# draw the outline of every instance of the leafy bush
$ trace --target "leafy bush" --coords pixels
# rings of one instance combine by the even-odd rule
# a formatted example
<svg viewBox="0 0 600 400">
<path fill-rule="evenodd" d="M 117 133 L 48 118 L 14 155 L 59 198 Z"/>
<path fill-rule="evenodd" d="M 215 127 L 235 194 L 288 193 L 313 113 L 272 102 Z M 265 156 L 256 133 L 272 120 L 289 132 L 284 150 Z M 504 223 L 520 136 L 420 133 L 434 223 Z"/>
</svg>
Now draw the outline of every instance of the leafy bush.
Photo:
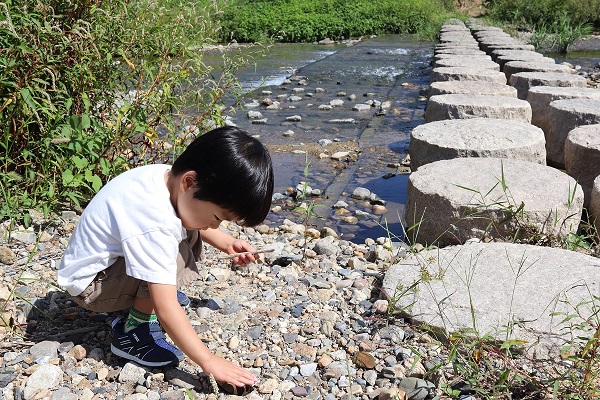
<svg viewBox="0 0 600 400">
<path fill-rule="evenodd" d="M 600 0 L 538 0 L 534 1 L 526 0 L 488 0 L 489 16 L 496 19 L 522 25 L 527 28 L 535 28 L 544 25 L 548 26 L 554 24 L 566 15 L 572 25 L 576 25 L 588 23 L 593 24 L 600 29 Z"/>
<path fill-rule="evenodd" d="M 204 62 L 204 45 L 212 43 L 218 29 L 212 16 L 217 12 L 210 1 L 191 3 L 174 0 L 159 2 L 147 0 L 118 1 L 98 0 L 9 0 L 0 4 L 0 168 L 0 219 L 28 222 L 28 208 L 35 208 L 47 213 L 65 206 L 77 206 L 84 202 L 114 175 L 130 167 L 147 162 L 165 161 L 184 144 L 188 135 L 220 123 L 219 101 L 228 90 L 236 85 L 234 74 L 245 60 L 223 55 L 219 78 L 213 76 L 213 68 Z"/>
<path fill-rule="evenodd" d="M 452 8 L 451 1 L 437 0 L 426 1 L 414 0 L 383 0 L 379 1 L 359 0 L 233 0 L 227 5 L 219 16 L 223 29 L 222 40 L 234 39 L 241 42 L 258 42 L 269 40 L 288 42 L 311 42 L 326 38 L 337 39 L 373 34 L 394 33 L 415 33 L 430 36 L 435 35 L 444 19 L 448 17 Z"/>
</svg>

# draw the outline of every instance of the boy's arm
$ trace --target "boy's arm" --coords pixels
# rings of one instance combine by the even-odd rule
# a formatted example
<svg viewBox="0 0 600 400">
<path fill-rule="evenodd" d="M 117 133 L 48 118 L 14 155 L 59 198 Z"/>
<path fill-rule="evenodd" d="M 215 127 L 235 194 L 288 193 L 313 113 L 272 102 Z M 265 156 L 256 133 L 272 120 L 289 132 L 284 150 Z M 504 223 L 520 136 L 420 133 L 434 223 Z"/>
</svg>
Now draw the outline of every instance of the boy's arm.
<svg viewBox="0 0 600 400">
<path fill-rule="evenodd" d="M 243 240 L 234 238 L 230 235 L 219 228 L 213 229 L 210 228 L 205 230 L 200 231 L 203 241 L 220 250 L 228 254 L 231 254 L 239 252 L 251 252 L 255 250 L 249 243 Z M 233 261 L 237 264 L 242 266 L 255 261 L 260 257 L 258 255 L 246 254 L 233 258 Z"/>
<path fill-rule="evenodd" d="M 188 318 L 183 309 L 177 301 L 176 287 L 172 285 L 158 284 L 148 282 L 149 292 L 159 321 L 172 340 L 188 357 L 202 368 L 206 375 L 212 374 L 216 380 L 228 382 L 236 386 L 253 385 L 256 381 L 256 377 L 248 371 L 241 367 L 213 354 L 200 339 L 190 323 Z"/>
</svg>

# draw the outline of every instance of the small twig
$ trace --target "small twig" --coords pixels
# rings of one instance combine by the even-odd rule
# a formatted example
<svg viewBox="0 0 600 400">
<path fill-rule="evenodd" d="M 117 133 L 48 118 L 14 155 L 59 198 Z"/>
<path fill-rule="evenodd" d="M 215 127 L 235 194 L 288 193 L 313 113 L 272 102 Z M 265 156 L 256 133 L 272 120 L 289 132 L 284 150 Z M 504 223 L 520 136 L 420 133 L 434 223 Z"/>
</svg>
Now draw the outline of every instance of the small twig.
<svg viewBox="0 0 600 400">
<path fill-rule="evenodd" d="M 99 326 L 91 326 L 89 327 L 85 327 L 72 330 L 59 333 L 52 335 L 47 336 L 47 338 L 51 338 L 54 339 L 64 337 L 73 334 L 85 333 L 94 331 L 98 330 Z"/>
<path fill-rule="evenodd" d="M 239 256 L 249 254 L 247 255 L 252 255 L 266 253 L 272 252 L 276 249 L 266 249 L 264 250 L 252 251 L 235 253 L 226 255 L 227 256 L 219 256 L 218 259 L 231 259 Z"/>
<path fill-rule="evenodd" d="M 0 343 L 0 348 L 6 348 L 25 347 L 32 346 L 36 343 L 32 342 L 2 342 L 4 343 Z"/>
</svg>

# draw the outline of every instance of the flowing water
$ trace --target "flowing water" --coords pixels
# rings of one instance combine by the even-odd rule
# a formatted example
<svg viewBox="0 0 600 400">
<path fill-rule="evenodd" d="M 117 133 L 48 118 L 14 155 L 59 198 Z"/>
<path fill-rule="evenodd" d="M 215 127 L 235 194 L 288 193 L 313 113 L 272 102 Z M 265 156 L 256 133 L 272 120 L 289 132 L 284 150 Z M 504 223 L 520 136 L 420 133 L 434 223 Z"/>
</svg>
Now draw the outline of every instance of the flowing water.
<svg viewBox="0 0 600 400">
<path fill-rule="evenodd" d="M 317 227 L 330 226 L 340 234 L 343 239 L 361 241 L 368 237 L 386 236 L 388 232 L 381 226 L 386 224 L 392 235 L 402 236 L 400 221 L 406 199 L 407 174 L 398 167 L 406 155 L 411 129 L 422 123 L 430 72 L 429 61 L 432 55 L 433 43 L 421 41 L 411 36 L 382 36 L 361 41 L 352 46 L 341 44 L 325 46 L 319 45 L 274 45 L 265 57 L 257 60 L 256 67 L 242 71 L 238 77 L 247 93 L 243 103 L 261 102 L 266 98 L 282 101 L 280 110 L 269 110 L 263 105 L 251 110 L 260 111 L 267 120 L 266 124 L 253 124 L 246 114 L 250 109 L 238 109 L 229 114 L 238 126 L 256 135 L 270 148 L 275 170 L 275 193 L 282 193 L 304 181 L 322 192 L 321 196 L 308 198 L 316 203 L 314 212 L 323 218 L 311 218 L 309 223 Z M 375 215 L 369 202 L 353 200 L 350 196 L 356 187 L 366 188 L 386 202 L 387 214 Z M 282 207 L 281 211 L 272 212 L 267 219 L 272 223 L 280 223 L 285 217 L 299 223 L 303 221 L 302 214 L 293 211 L 295 203 L 290 197 L 273 203 Z M 350 149 L 352 156 L 345 160 L 337 161 L 319 156 L 326 148 L 316 143 L 322 139 L 335 142 L 327 147 L 330 154 L 339 149 Z M 353 106 L 369 100 L 390 104 L 384 113 L 379 105 L 364 111 L 352 111 Z M 348 214 L 338 215 L 332 206 L 339 200 L 346 202 Z M 318 106 L 337 99 L 345 103 L 328 111 L 320 110 Z M 357 223 L 344 222 L 343 217 L 358 214 Z M 290 116 L 301 116 L 301 121 L 287 121 Z M 288 77 L 305 81 L 294 80 L 286 83 Z M 293 95 L 301 98 L 290 102 Z M 287 131 L 293 131 L 293 135 L 283 135 Z M 287 95 L 286 99 L 277 98 L 281 95 Z"/>
</svg>

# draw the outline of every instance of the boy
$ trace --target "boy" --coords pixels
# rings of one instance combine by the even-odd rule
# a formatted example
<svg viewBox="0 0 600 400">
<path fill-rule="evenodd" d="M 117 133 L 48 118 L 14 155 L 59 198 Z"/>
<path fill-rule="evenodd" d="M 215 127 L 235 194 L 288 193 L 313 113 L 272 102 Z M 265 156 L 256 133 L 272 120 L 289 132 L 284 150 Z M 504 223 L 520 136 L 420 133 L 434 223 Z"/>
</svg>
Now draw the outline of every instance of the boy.
<svg viewBox="0 0 600 400">
<path fill-rule="evenodd" d="M 70 240 L 59 268 L 58 283 L 70 293 L 76 303 L 89 310 L 107 312 L 130 308 L 127 319 L 113 321 L 114 337 L 110 348 L 114 354 L 147 366 L 177 365 L 184 353 L 217 381 L 238 387 L 255 384 L 256 379 L 250 372 L 211 353 L 194 331 L 182 306 L 190 300 L 176 289 L 193 281 L 198 273 L 195 262 L 199 259 L 203 241 L 229 254 L 255 250 L 247 242 L 234 238 L 218 228 L 222 220 L 236 221 L 243 226 L 253 226 L 263 221 L 269 211 L 273 189 L 273 172 L 269 153 L 260 142 L 237 128 L 223 126 L 195 139 L 171 165 L 151 165 L 135 168 L 118 176 L 105 185 L 84 210 Z M 256 260 L 256 256 L 245 254 L 232 259 L 236 263 L 243 266 Z M 161 326 L 169 335 L 177 347 L 166 341 Z"/>
</svg>

